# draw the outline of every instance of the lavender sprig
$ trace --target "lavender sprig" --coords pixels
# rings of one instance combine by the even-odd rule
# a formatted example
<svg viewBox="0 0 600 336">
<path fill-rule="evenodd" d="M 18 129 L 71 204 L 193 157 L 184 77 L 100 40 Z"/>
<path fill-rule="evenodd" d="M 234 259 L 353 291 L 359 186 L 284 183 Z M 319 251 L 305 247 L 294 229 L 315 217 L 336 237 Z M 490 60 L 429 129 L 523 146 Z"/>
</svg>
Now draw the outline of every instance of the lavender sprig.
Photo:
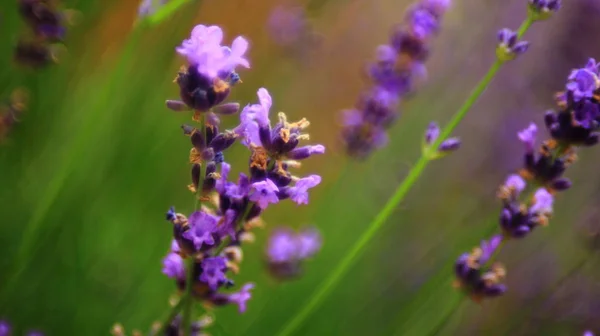
<svg viewBox="0 0 600 336">
<path fill-rule="evenodd" d="M 299 327 L 315 308 L 319 306 L 323 300 L 331 290 L 343 277 L 353 263 L 405 196 L 421 175 L 427 165 L 433 158 L 428 151 L 424 151 L 409 173 L 396 189 L 394 193 L 371 223 L 369 223 L 366 230 L 355 244 L 340 262 L 329 274 L 329 275 L 308 300 L 278 334 L 280 336 L 287 336 L 291 334 Z M 484 77 L 476 86 L 459 110 L 441 131 L 436 141 L 430 147 L 434 152 L 439 150 L 441 144 L 446 141 L 494 77 L 506 60 L 497 57 L 495 61 Z M 519 28 L 516 35 L 518 41 L 537 19 L 530 14 Z"/>
<path fill-rule="evenodd" d="M 165 217 L 173 226 L 173 238 L 170 250 L 164 259 L 162 272 L 174 280 L 181 293 L 178 304 L 174 305 L 166 320 L 157 328 L 159 335 L 170 332 L 196 334 L 202 330 L 193 326 L 191 313 L 194 302 L 200 301 L 209 306 L 237 305 L 240 313 L 245 313 L 254 283 L 246 283 L 236 292 L 227 292 L 236 285 L 230 275 L 238 273 L 243 256 L 242 249 L 243 244 L 254 240 L 252 230 L 263 225 L 259 215 L 269 207 L 287 199 L 299 204 L 308 204 L 309 190 L 322 182 L 320 175 L 295 176 L 289 170 L 300 166 L 299 160 L 304 160 L 315 154 L 323 154 L 326 148 L 321 145 L 301 145 L 301 141 L 310 139 L 305 130 L 310 124 L 305 118 L 291 123 L 281 111 L 277 123 L 271 124 L 269 114 L 273 101 L 265 87 L 258 90 L 259 103 L 247 105 L 240 113 L 240 124 L 231 130 L 220 131 L 219 115 L 230 115 L 239 111 L 239 104 L 225 102 L 235 84 L 242 81 L 235 71 L 238 66 L 250 68 L 249 62 L 244 56 L 250 44 L 241 36 L 234 39 L 230 47 L 222 45 L 223 33 L 220 27 L 197 25 L 188 38 L 175 50 L 187 58 L 188 64 L 181 68 L 175 81 L 179 87 L 180 100 L 167 100 L 167 107 L 177 112 L 193 111 L 192 120 L 198 122 L 200 126 L 182 125 L 183 133 L 189 137 L 192 147 L 189 156 L 191 167 L 191 183 L 187 188 L 195 194 L 196 203 L 194 211 L 188 216 L 178 212 L 171 206 Z M 248 175 L 240 173 L 236 183 L 229 179 L 231 167 L 225 160 L 224 152 L 238 140 L 249 149 Z M 317 250 L 308 251 L 308 245 L 303 243 L 301 255 L 304 259 Z"/>
<path fill-rule="evenodd" d="M 498 195 L 503 205 L 499 221 L 502 234 L 502 241 L 525 238 L 538 226 L 547 226 L 552 215 L 555 195 L 571 187 L 571 182 L 563 176 L 564 172 L 577 159 L 576 150 L 581 147 L 588 147 L 598 144 L 600 137 L 600 68 L 593 58 L 583 68 L 573 70 L 567 80 L 566 90 L 557 94 L 556 98 L 559 111 L 548 111 L 545 115 L 545 124 L 551 139 L 544 140 L 536 153 L 537 126 L 533 123 L 518 133 L 518 138 L 525 146 L 524 167 L 518 173 L 510 175 L 499 188 Z M 462 255 L 456 263 L 458 279 L 464 278 L 459 269 L 466 262 Z M 471 287 L 466 287 L 471 296 L 478 293 Z M 484 271 L 477 268 L 476 276 L 483 277 Z M 531 192 L 523 194 L 528 185 L 533 187 Z M 481 268 L 490 260 L 485 260 L 480 267 Z M 497 252 L 502 248 L 498 245 Z"/>
</svg>

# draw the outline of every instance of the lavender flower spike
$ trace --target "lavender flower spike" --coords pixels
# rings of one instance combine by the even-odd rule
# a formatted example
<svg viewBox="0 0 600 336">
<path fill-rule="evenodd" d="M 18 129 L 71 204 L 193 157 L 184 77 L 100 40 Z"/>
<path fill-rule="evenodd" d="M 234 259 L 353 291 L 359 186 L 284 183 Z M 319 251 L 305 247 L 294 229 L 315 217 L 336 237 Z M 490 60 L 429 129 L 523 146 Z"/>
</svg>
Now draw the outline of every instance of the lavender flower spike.
<svg viewBox="0 0 600 336">
<path fill-rule="evenodd" d="M 270 274 L 278 280 L 289 280 L 298 277 L 302 272 L 303 261 L 313 256 L 320 250 L 322 243 L 321 233 L 315 228 L 309 227 L 297 233 L 293 230 L 286 227 L 274 229 L 269 238 L 266 254 Z"/>
<path fill-rule="evenodd" d="M 456 138 L 450 138 L 443 141 L 439 146 L 434 153 L 429 153 L 432 150 L 431 146 L 435 143 L 440 133 L 440 129 L 436 122 L 431 122 L 428 127 L 425 133 L 424 140 L 423 150 L 428 152 L 430 159 L 436 159 L 444 156 L 453 151 L 457 150 L 461 145 L 460 139 Z"/>
<path fill-rule="evenodd" d="M 501 62 L 509 61 L 515 59 L 517 56 L 526 52 L 529 46 L 529 42 L 523 41 L 519 41 L 517 33 L 509 29 L 505 28 L 499 31 L 497 36 L 499 43 L 496 49 L 496 54 L 498 58 Z"/>
</svg>

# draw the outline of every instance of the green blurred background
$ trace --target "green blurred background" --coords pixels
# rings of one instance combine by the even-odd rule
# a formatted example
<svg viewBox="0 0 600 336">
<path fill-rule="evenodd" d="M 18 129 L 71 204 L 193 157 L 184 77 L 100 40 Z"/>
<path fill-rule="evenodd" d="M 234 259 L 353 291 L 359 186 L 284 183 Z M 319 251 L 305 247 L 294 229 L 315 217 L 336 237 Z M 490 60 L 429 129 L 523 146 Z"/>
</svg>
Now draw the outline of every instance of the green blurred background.
<svg viewBox="0 0 600 336">
<path fill-rule="evenodd" d="M 162 217 L 171 204 L 186 213 L 193 205 L 187 189 L 189 143 L 178 127 L 189 118 L 166 110 L 163 100 L 177 97 L 177 86 L 171 82 L 183 61 L 173 50 L 198 23 L 223 25 L 228 41 L 240 34 L 249 38 L 252 69 L 241 72 L 244 83 L 236 88 L 231 98 L 244 104 L 254 101 L 257 88 L 268 87 L 277 108 L 292 117 L 310 119 L 312 141 L 328 145 L 328 154 L 309 160 L 301 172 L 322 174 L 324 183 L 313 191 L 310 206 L 279 205 L 266 212 L 267 229 L 257 232 L 257 242 L 246 247 L 242 271 L 235 279 L 237 283 L 251 281 L 257 284 L 247 313 L 240 316 L 232 306 L 216 310 L 216 325 L 209 330 L 212 335 L 274 335 L 298 310 L 365 229 L 419 155 L 422 132 L 431 120 L 447 121 L 492 61 L 496 30 L 504 26 L 515 28 L 525 16 L 524 1 L 454 0 L 428 63 L 429 79 L 414 98 L 403 104 L 402 119 L 391 131 L 391 144 L 364 163 L 350 163 L 338 144 L 339 110 L 351 107 L 364 84 L 360 69 L 378 44 L 385 42 L 391 26 L 400 21 L 410 0 L 325 0 L 302 3 L 324 42 L 302 58 L 294 57 L 270 41 L 264 23 L 277 1 L 219 0 L 193 1 L 161 24 L 132 35 L 138 0 L 64 1 L 66 7 L 80 10 L 83 19 L 70 30 L 66 43 L 68 51 L 59 64 L 37 72 L 14 66 L 11 49 L 25 27 L 16 13 L 16 0 L 0 4 L 0 93 L 6 98 L 12 89 L 23 86 L 31 92 L 31 106 L 0 149 L 0 316 L 23 330 L 36 327 L 49 335 L 107 335 L 115 322 L 143 330 L 167 312 L 167 299 L 174 291 L 174 283 L 160 273 L 162 259 L 169 247 L 171 227 Z M 505 67 L 456 132 L 465 144 L 459 152 L 432 165 L 323 305 L 312 314 L 296 335 L 579 335 L 588 328 L 600 332 L 600 263 L 594 251 L 594 233 L 600 231 L 596 207 L 600 199 L 597 148 L 583 151 L 580 162 L 569 171 L 575 187 L 560 196 L 551 225 L 506 248 L 499 257 L 508 266 L 508 295 L 479 305 L 469 302 L 457 303 L 460 297 L 451 287 L 453 260 L 488 235 L 495 222 L 499 206 L 494 197 L 497 186 L 521 161 L 521 148 L 514 133 L 532 121 L 541 122 L 544 110 L 552 107 L 552 93 L 562 88 L 569 69 L 585 64 L 587 57 L 600 56 L 598 13 L 590 0 L 569 0 L 555 19 L 535 25 L 526 38 L 533 43 L 529 54 Z M 321 229 L 326 243 L 321 253 L 307 265 L 303 279 L 281 285 L 270 279 L 262 266 L 268 228 L 279 225 L 299 226 L 313 223 Z M 237 146 L 227 154 L 227 160 L 242 168 L 248 158 L 244 147 Z M 224 125 L 233 126 L 237 118 L 223 118 Z"/>
</svg>

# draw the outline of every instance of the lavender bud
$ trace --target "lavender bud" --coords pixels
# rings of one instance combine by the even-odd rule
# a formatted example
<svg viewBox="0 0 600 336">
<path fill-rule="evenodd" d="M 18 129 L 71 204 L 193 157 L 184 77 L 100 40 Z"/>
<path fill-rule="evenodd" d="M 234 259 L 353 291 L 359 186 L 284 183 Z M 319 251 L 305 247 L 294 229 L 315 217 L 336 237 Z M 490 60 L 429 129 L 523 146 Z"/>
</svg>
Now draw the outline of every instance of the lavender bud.
<svg viewBox="0 0 600 336">
<path fill-rule="evenodd" d="M 546 20 L 552 16 L 556 12 L 561 8 L 561 0 L 529 0 L 528 7 L 528 14 L 530 18 L 534 21 Z"/>
<path fill-rule="evenodd" d="M 176 100 L 167 100 L 166 102 L 166 106 L 170 109 L 177 112 L 188 111 L 191 109 L 182 101 Z"/>
<path fill-rule="evenodd" d="M 530 42 L 522 41 L 518 41 L 517 33 L 509 29 L 505 28 L 499 31 L 497 36 L 499 44 L 496 49 L 496 53 L 497 57 L 501 62 L 505 62 L 510 61 L 514 59 L 519 55 L 527 51 Z"/>
</svg>

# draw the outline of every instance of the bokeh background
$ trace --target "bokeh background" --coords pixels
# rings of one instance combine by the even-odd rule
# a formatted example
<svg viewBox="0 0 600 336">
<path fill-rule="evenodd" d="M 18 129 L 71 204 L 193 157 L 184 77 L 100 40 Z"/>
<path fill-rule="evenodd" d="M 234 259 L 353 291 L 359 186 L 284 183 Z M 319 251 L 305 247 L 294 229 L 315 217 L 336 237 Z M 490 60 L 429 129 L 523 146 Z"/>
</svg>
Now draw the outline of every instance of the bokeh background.
<svg viewBox="0 0 600 336">
<path fill-rule="evenodd" d="M 266 212 L 267 229 L 257 232 L 257 242 L 246 247 L 242 272 L 234 279 L 239 283 L 250 281 L 257 283 L 247 314 L 239 315 L 233 307 L 218 309 L 212 335 L 274 335 L 297 311 L 362 233 L 418 157 L 422 133 L 430 120 L 448 121 L 493 60 L 496 30 L 504 26 L 516 28 L 525 16 L 524 0 L 454 0 L 428 63 L 429 79 L 412 99 L 402 105 L 402 118 L 391 131 L 391 144 L 363 163 L 348 161 L 338 142 L 340 109 L 351 107 L 365 84 L 360 70 L 411 3 L 407 0 L 315 0 L 292 3 L 304 6 L 320 42 L 285 49 L 273 42 L 266 28 L 267 17 L 279 1 L 218 0 L 194 1 L 157 26 L 132 34 L 138 0 L 64 1 L 65 6 L 81 11 L 81 21 L 70 30 L 60 63 L 37 72 L 15 66 L 11 50 L 24 28 L 13 0 L 0 4 L 0 93 L 7 98 L 12 89 L 25 86 L 31 93 L 30 108 L 0 148 L 0 319 L 10 320 L 19 330 L 40 329 L 48 335 L 107 335 L 115 321 L 143 331 L 168 311 L 167 299 L 175 290 L 173 282 L 161 274 L 161 260 L 169 248 L 171 228 L 163 216 L 170 204 L 188 212 L 193 204 L 187 189 L 189 143 L 178 127 L 189 118 L 166 110 L 163 100 L 177 97 L 177 86 L 171 82 L 183 61 L 173 50 L 198 23 L 223 25 L 227 38 L 244 34 L 251 42 L 251 70 L 241 72 L 244 82 L 236 88 L 231 99 L 245 104 L 254 101 L 257 88 L 268 87 L 277 108 L 293 118 L 309 117 L 313 141 L 328 145 L 328 154 L 309 161 L 301 171 L 322 173 L 324 183 L 313 191 L 310 206 L 279 205 Z M 570 69 L 585 64 L 588 57 L 600 56 L 597 40 L 600 14 L 597 0 L 570 0 L 553 20 L 535 25 L 526 36 L 533 46 L 525 56 L 505 66 L 456 132 L 464 144 L 459 152 L 432 164 L 341 282 L 299 330 L 296 335 L 579 335 L 586 329 L 600 331 L 600 261 L 596 254 L 600 193 L 598 148 L 582 151 L 580 160 L 568 173 L 575 186 L 558 199 L 551 225 L 504 249 L 498 257 L 508 266 L 508 295 L 479 305 L 465 301 L 451 288 L 453 260 L 488 236 L 495 223 L 499 207 L 494 195 L 498 184 L 520 164 L 522 151 L 514 133 L 532 121 L 541 122 L 544 110 L 552 107 L 552 92 L 561 89 Z M 297 281 L 279 285 L 264 270 L 263 255 L 269 228 L 279 225 L 299 226 L 313 223 L 321 229 L 326 243 L 321 253 L 307 265 L 305 276 Z M 240 169 L 247 161 L 246 149 L 239 145 L 225 155 Z M 237 122 L 234 117 L 222 120 L 230 127 Z"/>
</svg>

